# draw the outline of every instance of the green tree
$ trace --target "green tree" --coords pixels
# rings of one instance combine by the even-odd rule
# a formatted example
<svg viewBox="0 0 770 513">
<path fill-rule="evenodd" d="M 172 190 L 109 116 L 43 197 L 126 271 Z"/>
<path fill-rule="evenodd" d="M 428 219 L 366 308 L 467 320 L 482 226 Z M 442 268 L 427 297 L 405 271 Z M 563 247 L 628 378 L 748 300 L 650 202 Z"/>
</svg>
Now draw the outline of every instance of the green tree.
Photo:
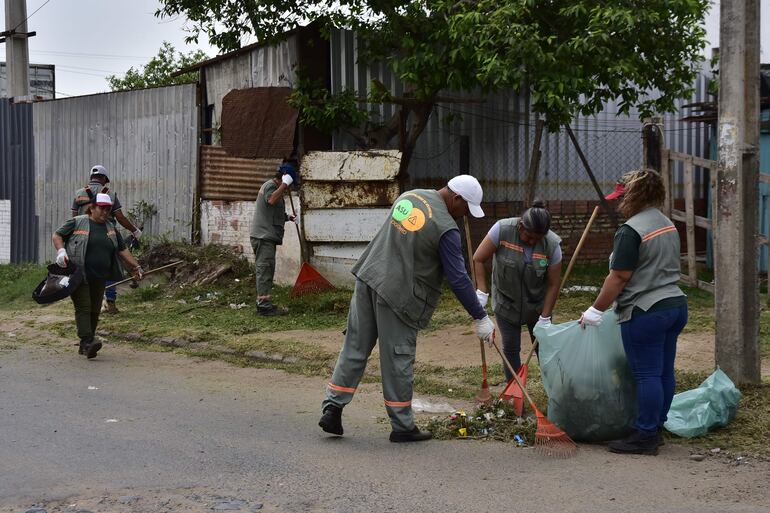
<svg viewBox="0 0 770 513">
<path fill-rule="evenodd" d="M 438 102 L 460 101 L 444 96 L 456 92 L 530 91 L 532 109 L 543 116 L 550 130 L 556 130 L 579 114 L 590 115 L 598 112 L 606 100 L 618 100 L 620 113 L 627 114 L 633 106 L 644 115 L 674 111 L 675 100 L 690 93 L 705 44 L 705 31 L 702 24 L 711 0 L 448 0 L 302 0 L 162 0 L 157 16 L 185 15 L 191 23 L 191 42 L 204 33 L 221 50 L 235 50 L 246 36 L 267 42 L 278 40 L 284 32 L 310 22 L 318 22 L 327 35 L 331 27 L 343 27 L 357 32 L 361 60 L 386 62 L 405 85 L 405 95 L 396 98 L 376 82 L 365 99 L 353 90 L 332 95 L 320 84 L 301 78 L 291 101 L 301 112 L 300 122 L 325 128 L 334 127 L 353 132 L 362 146 L 381 146 L 400 134 L 400 147 L 403 152 L 402 173 L 406 168 L 416 141 Z M 366 110 L 367 102 L 391 102 L 401 106 L 392 120 L 374 120 Z"/>
<path fill-rule="evenodd" d="M 156 56 L 139 68 L 130 67 L 123 77 L 112 75 L 106 77 L 112 91 L 119 91 L 140 89 L 150 87 L 188 83 L 197 81 L 198 76 L 197 71 L 171 77 L 173 73 L 202 61 L 208 58 L 207 54 L 200 50 L 187 53 L 178 52 L 169 42 L 164 41 Z"/>
</svg>

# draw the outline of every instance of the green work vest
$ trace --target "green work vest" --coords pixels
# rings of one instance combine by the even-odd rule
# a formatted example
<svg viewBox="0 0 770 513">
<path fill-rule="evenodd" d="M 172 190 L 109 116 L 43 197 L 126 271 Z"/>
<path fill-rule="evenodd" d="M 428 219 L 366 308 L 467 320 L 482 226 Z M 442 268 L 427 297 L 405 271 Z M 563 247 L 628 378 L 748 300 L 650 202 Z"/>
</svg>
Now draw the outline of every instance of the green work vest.
<svg viewBox="0 0 770 513">
<path fill-rule="evenodd" d="M 638 233 L 641 238 L 638 263 L 629 281 L 617 298 L 615 311 L 618 315 L 618 323 L 630 320 L 635 306 L 645 311 L 661 300 L 685 295 L 677 284 L 680 278 L 680 237 L 674 225 L 658 208 L 648 208 L 627 220 L 625 224 Z"/>
<path fill-rule="evenodd" d="M 283 197 L 274 205 L 270 205 L 267 200 L 278 187 L 272 179 L 263 184 L 260 189 L 255 204 L 255 209 L 251 225 L 250 238 L 262 239 L 274 242 L 279 245 L 282 244 L 284 234 L 286 218 L 285 209 L 285 203 Z"/>
<path fill-rule="evenodd" d="M 352 269 L 352 273 L 374 290 L 390 307 L 403 323 L 414 328 L 424 328 L 429 322 L 440 298 L 443 272 L 439 250 L 439 240 L 447 231 L 458 228 L 456 222 L 449 213 L 445 203 L 437 191 L 419 189 L 404 193 L 396 201 L 391 210 L 391 214 Z"/>
<path fill-rule="evenodd" d="M 90 218 L 86 215 L 75 216 L 75 228 L 65 241 L 65 247 L 68 257 L 84 272 L 84 278 L 86 273 L 85 262 L 90 230 Z M 106 220 L 107 234 L 117 253 L 118 247 L 118 241 L 116 233 L 115 225 L 112 221 Z M 116 281 L 123 278 L 123 274 L 122 269 L 118 262 L 116 254 L 114 252 L 112 264 L 112 280 Z"/>
<path fill-rule="evenodd" d="M 76 192 L 75 203 L 78 206 L 77 215 L 85 215 L 87 207 L 92 204 L 92 203 L 85 188 L 81 188 Z M 94 197 L 105 186 L 99 185 L 89 186 Z M 115 193 L 110 190 L 107 192 L 113 204 L 115 203 Z M 114 219 L 114 215 L 111 214 L 109 218 Z"/>
<path fill-rule="evenodd" d="M 525 325 L 535 323 L 542 311 L 547 285 L 547 273 L 551 255 L 561 240 L 555 233 L 549 230 L 545 236 L 533 248 L 531 262 L 527 263 L 524 258 L 524 245 L 519 236 L 519 218 L 509 218 L 500 221 L 499 243 L 493 258 L 492 287 L 492 294 L 495 314 L 515 325 Z"/>
</svg>

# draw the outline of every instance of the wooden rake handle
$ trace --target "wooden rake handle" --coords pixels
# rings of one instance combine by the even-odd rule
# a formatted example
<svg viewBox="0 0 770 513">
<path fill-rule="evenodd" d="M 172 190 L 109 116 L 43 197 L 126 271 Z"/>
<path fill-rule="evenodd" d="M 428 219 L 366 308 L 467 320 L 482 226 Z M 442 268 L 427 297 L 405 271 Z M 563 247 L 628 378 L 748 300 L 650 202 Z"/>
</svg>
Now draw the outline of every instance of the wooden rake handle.
<svg viewBox="0 0 770 513">
<path fill-rule="evenodd" d="M 170 264 L 165 265 L 148 271 L 143 273 L 143 276 L 150 274 L 172 267 L 176 266 L 184 262 L 183 260 L 179 260 Z M 128 278 L 123 280 L 113 283 L 105 287 L 105 289 L 117 286 L 134 280 L 134 278 Z"/>
<path fill-rule="evenodd" d="M 560 291 L 563 289 L 575 263 L 578 255 L 587 237 L 589 231 L 594 221 L 598 214 L 600 207 L 598 204 L 594 209 L 575 250 L 568 265 L 567 269 L 560 285 Z"/>
</svg>

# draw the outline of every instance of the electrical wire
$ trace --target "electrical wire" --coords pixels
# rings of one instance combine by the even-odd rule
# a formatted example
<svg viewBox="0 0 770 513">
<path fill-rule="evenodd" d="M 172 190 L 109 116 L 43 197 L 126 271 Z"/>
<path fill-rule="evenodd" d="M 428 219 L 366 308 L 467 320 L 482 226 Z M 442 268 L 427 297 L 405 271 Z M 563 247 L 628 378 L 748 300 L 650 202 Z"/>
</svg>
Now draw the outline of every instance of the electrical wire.
<svg viewBox="0 0 770 513">
<path fill-rule="evenodd" d="M 22 21 L 18 24 L 12 29 L 11 28 L 12 33 L 14 31 L 22 25 L 25 24 L 28 20 L 48 3 L 52 0 L 46 0 L 43 4 L 30 14 Z"/>
</svg>

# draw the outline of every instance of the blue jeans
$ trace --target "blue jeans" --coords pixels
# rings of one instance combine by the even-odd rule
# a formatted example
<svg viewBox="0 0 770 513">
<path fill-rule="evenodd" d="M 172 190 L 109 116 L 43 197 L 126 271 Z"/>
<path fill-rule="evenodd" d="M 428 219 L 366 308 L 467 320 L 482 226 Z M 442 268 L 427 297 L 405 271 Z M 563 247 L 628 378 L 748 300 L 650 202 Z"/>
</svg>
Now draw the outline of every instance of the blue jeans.
<svg viewBox="0 0 770 513">
<path fill-rule="evenodd" d="M 105 288 L 104 296 L 107 301 L 111 301 L 112 302 L 116 301 L 117 295 L 117 287 L 111 287 L 106 289 Z M 113 283 L 115 282 L 113 281 L 107 281 L 106 280 L 105 285 L 109 285 Z"/>
<path fill-rule="evenodd" d="M 634 425 L 637 431 L 644 436 L 654 436 L 659 428 L 666 420 L 675 389 L 674 363 L 675 359 L 677 339 L 688 320 L 688 310 L 686 305 L 680 307 L 633 315 L 632 319 L 620 325 L 624 349 L 636 382 L 636 391 L 638 406 L 638 415 Z"/>
<path fill-rule="evenodd" d="M 496 317 L 498 328 L 502 338 L 502 351 L 515 371 L 518 372 L 522 364 L 520 355 L 521 347 L 521 337 L 522 325 L 518 324 L 513 324 L 507 321 L 500 316 Z M 513 377 L 506 365 L 503 365 L 506 380 L 510 381 Z M 534 340 L 532 332 L 534 328 L 534 324 L 527 327 L 529 331 L 531 339 Z"/>
</svg>

